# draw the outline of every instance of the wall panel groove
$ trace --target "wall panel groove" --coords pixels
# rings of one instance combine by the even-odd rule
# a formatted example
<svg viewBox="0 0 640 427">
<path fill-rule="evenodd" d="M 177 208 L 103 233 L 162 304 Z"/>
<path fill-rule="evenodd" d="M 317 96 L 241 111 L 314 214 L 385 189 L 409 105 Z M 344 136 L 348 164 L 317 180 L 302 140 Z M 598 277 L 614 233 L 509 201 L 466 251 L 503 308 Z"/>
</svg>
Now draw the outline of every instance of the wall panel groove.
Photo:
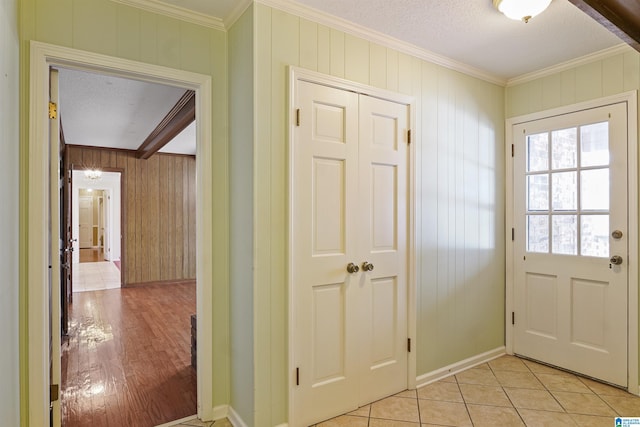
<svg viewBox="0 0 640 427">
<path fill-rule="evenodd" d="M 287 285 L 286 280 L 287 246 L 286 200 L 287 188 L 287 130 L 286 78 L 288 65 L 297 66 L 365 84 L 415 96 L 416 122 L 414 126 L 416 161 L 416 212 L 415 225 L 417 317 L 416 346 L 418 376 L 504 345 L 504 198 L 502 192 L 504 184 L 504 88 L 422 60 L 258 3 L 255 7 L 255 83 L 255 199 L 254 214 L 256 229 L 255 240 L 255 388 L 255 412 L 255 426 L 279 425 L 287 420 L 287 396 L 290 374 L 286 369 L 287 351 L 286 320 Z"/>
</svg>

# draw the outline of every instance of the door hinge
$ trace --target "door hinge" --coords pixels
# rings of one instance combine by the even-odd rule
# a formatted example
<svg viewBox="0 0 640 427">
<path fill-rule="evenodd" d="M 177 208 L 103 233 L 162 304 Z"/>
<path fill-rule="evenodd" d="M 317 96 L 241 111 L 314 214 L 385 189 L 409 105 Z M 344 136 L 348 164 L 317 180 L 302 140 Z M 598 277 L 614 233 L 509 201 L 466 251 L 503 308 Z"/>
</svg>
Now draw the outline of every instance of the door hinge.
<svg viewBox="0 0 640 427">
<path fill-rule="evenodd" d="M 50 402 L 54 402 L 59 400 L 59 385 L 57 384 L 51 384 L 50 387 Z"/>
<path fill-rule="evenodd" d="M 300 109 L 296 109 L 296 126 L 300 126 Z"/>
<path fill-rule="evenodd" d="M 513 143 L 511 146 L 511 154 L 513 158 L 514 156 L 515 150 L 514 145 Z"/>
<path fill-rule="evenodd" d="M 57 104 L 52 102 L 49 102 L 49 118 L 52 119 L 57 119 Z"/>
<path fill-rule="evenodd" d="M 411 352 L 411 338 L 408 338 L 407 343 L 407 351 L 410 352 Z"/>
<path fill-rule="evenodd" d="M 512 228 L 512 234 L 511 232 L 512 241 L 516 240 L 515 239 L 515 230 L 516 229 Z"/>
<path fill-rule="evenodd" d="M 410 128 L 407 133 L 407 143 L 410 144 L 411 144 L 411 140 L 412 132 Z"/>
<path fill-rule="evenodd" d="M 511 315 L 512 319 L 512 325 L 515 325 L 515 312 L 512 312 L 512 317 Z"/>
<path fill-rule="evenodd" d="M 297 367 L 296 370 L 296 386 L 299 386 L 299 367 Z"/>
</svg>

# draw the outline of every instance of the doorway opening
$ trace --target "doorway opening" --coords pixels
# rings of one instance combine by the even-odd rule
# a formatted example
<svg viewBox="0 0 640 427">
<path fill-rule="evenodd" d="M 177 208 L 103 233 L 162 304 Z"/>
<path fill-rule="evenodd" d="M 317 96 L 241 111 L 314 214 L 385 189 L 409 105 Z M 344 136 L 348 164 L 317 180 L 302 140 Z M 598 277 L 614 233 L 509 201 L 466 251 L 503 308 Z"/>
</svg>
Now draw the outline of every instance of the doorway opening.
<svg viewBox="0 0 640 427">
<path fill-rule="evenodd" d="M 42 114 L 49 108 L 49 69 L 59 67 L 98 72 L 183 88 L 196 92 L 195 102 L 200 116 L 196 129 L 198 159 L 210 159 L 193 170 L 200 185 L 195 190 L 197 202 L 198 232 L 196 236 L 196 269 L 195 292 L 197 296 L 197 334 L 198 338 L 197 361 L 201 367 L 197 372 L 198 418 L 209 420 L 213 417 L 212 398 L 212 310 L 205 311 L 203 305 L 211 302 L 213 269 L 203 261 L 213 257 L 211 245 L 205 244 L 206 236 L 211 235 L 213 222 L 212 198 L 210 192 L 212 180 L 211 155 L 211 77 L 204 75 L 145 64 L 36 42 L 31 42 L 31 86 L 29 144 L 33 149 L 29 158 L 29 205 L 31 214 L 28 219 L 29 233 L 28 246 L 29 262 L 28 293 L 27 298 L 30 308 L 26 316 L 29 327 L 27 344 L 30 356 L 27 365 L 28 404 L 30 425 L 47 425 L 50 418 L 53 426 L 60 426 L 60 400 L 50 399 L 54 395 L 50 393 L 60 382 L 60 329 L 61 285 L 60 280 L 62 264 L 37 260 L 55 259 L 55 254 L 67 248 L 59 229 L 51 224 L 59 224 L 60 202 L 58 132 L 50 132 L 48 114 Z M 46 141 L 51 141 L 50 150 L 46 145 Z M 126 421 L 123 425 L 132 425 Z"/>
<path fill-rule="evenodd" d="M 71 202 L 73 236 L 78 236 L 74 242 L 72 278 L 73 292 L 80 292 L 88 290 L 98 290 L 120 288 L 122 284 L 121 245 L 121 226 L 122 222 L 121 205 L 121 172 L 102 172 L 99 180 L 91 179 L 81 170 L 73 170 L 73 184 Z"/>
<path fill-rule="evenodd" d="M 59 79 L 58 114 L 61 125 L 62 169 L 60 174 L 69 196 L 62 211 L 60 229 L 63 234 L 70 232 L 64 252 L 72 251 L 73 268 L 64 257 L 62 268 L 72 271 L 66 278 L 68 291 L 61 296 L 67 320 L 61 348 L 61 416 L 65 427 L 83 426 L 90 420 L 92 424 L 137 425 L 157 425 L 197 414 L 196 347 L 190 333 L 196 310 L 195 186 L 196 146 L 195 132 L 189 132 L 189 125 L 195 127 L 195 106 L 185 113 L 183 99 L 193 99 L 193 90 L 80 70 L 60 68 L 50 77 Z M 178 113 L 185 116 L 181 122 L 169 126 Z M 121 211 L 121 206 L 127 214 L 125 222 L 114 210 Z M 121 245 L 125 256 L 119 267 L 111 261 L 121 261 Z M 107 172 L 119 168 L 123 172 Z"/>
</svg>

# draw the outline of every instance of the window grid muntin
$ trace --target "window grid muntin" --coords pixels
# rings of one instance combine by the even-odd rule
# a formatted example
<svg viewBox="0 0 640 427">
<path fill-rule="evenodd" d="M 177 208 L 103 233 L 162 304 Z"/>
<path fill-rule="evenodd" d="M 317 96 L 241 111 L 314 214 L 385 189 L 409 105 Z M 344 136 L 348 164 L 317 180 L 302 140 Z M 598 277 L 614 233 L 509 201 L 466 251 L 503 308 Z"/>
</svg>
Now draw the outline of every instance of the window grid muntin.
<svg viewBox="0 0 640 427">
<path fill-rule="evenodd" d="M 553 216 L 572 215 L 576 217 L 576 233 L 575 237 L 576 245 L 576 254 L 571 256 L 587 256 L 592 257 L 592 255 L 583 255 L 582 216 L 610 216 L 610 205 L 608 210 L 582 209 L 582 171 L 597 170 L 610 170 L 610 158 L 606 165 L 582 166 L 582 127 L 598 123 L 591 123 L 573 127 L 575 131 L 576 168 L 553 168 L 553 146 L 554 142 L 552 136 L 554 131 L 573 129 L 567 128 L 550 130 L 546 132 L 540 132 L 526 136 L 525 147 L 525 184 L 526 188 L 525 195 L 526 208 L 525 213 L 525 231 L 526 235 L 525 244 L 526 252 L 556 254 L 553 250 Z M 553 173 L 576 172 L 576 210 L 553 210 Z M 548 229 L 546 238 L 547 252 L 530 252 L 529 223 L 528 218 L 533 216 L 546 216 Z M 547 176 L 547 210 L 529 210 L 529 176 Z M 538 136 L 546 133 L 547 169 L 530 171 L 529 144 L 529 138 Z"/>
</svg>

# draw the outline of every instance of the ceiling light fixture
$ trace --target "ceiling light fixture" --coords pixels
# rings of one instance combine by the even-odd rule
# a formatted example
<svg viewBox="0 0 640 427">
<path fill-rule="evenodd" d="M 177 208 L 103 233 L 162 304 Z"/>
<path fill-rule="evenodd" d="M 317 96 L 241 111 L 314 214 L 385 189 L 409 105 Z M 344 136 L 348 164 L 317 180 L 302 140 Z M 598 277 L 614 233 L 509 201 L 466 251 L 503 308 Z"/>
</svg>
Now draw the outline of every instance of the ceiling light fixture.
<svg viewBox="0 0 640 427">
<path fill-rule="evenodd" d="M 521 20 L 526 23 L 533 17 L 543 12 L 548 7 L 552 0 L 493 0 L 493 6 L 510 19 Z"/>
<path fill-rule="evenodd" d="M 91 180 L 97 180 L 101 179 L 102 171 L 95 169 L 88 169 L 84 171 L 84 173 L 85 177 Z"/>
</svg>

